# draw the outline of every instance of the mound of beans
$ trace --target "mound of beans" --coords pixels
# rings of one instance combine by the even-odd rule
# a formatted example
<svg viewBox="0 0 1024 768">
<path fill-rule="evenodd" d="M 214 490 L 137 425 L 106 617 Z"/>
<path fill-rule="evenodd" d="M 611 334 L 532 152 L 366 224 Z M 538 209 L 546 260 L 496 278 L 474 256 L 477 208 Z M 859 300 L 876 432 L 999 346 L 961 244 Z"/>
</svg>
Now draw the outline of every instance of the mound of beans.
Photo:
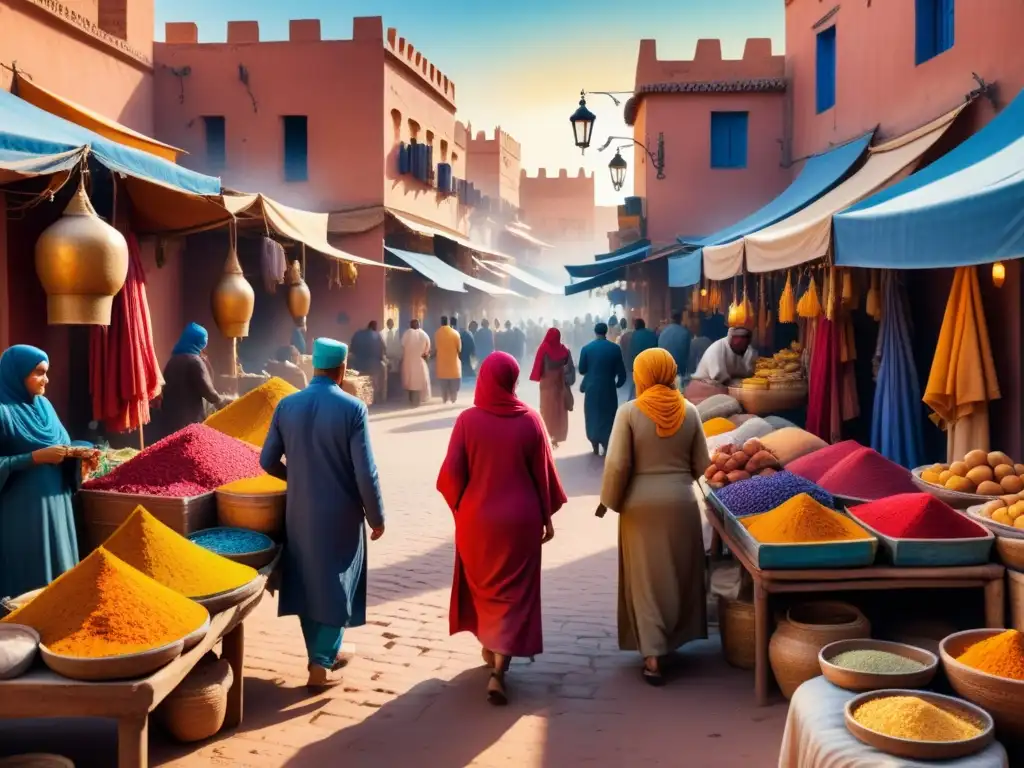
<svg viewBox="0 0 1024 768">
<path fill-rule="evenodd" d="M 826 507 L 835 508 L 835 502 L 831 494 L 813 483 L 786 471 L 782 471 L 769 476 L 757 476 L 731 484 L 717 491 L 717 496 L 727 509 L 735 516 L 758 514 L 774 509 L 795 496 L 805 493 Z"/>
</svg>

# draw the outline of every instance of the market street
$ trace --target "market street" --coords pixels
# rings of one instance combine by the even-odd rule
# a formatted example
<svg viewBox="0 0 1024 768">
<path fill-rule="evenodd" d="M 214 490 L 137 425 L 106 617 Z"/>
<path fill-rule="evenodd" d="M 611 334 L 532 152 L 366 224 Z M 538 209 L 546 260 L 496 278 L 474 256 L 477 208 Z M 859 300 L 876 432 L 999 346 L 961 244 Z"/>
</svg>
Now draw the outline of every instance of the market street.
<svg viewBox="0 0 1024 768">
<path fill-rule="evenodd" d="M 451 516 L 433 485 L 458 410 L 435 403 L 414 411 L 395 410 L 372 417 L 372 433 L 387 509 L 387 533 L 379 543 L 370 543 L 369 624 L 344 635 L 358 655 L 347 671 L 344 685 L 315 698 L 305 691 L 306 656 L 296 619 L 276 619 L 274 600 L 268 596 L 247 624 L 246 711 L 242 731 L 225 733 L 205 745 L 170 746 L 154 727 L 154 764 L 187 768 L 232 764 L 238 766 L 405 766 L 414 761 L 436 768 L 458 768 L 462 766 L 682 765 L 750 768 L 775 765 L 786 712 L 782 704 L 760 710 L 753 705 L 752 676 L 726 667 L 715 640 L 687 648 L 677 679 L 664 689 L 650 689 L 640 680 L 638 657 L 617 651 L 615 619 L 617 569 L 615 517 L 594 518 L 601 460 L 592 456 L 583 434 L 582 407 L 573 412 L 569 440 L 555 455 L 570 502 L 556 517 L 557 536 L 545 549 L 544 591 L 545 653 L 534 662 L 515 660 L 510 677 L 511 704 L 502 710 L 488 706 L 483 695 L 485 676 L 476 642 L 469 634 L 449 638 L 447 613 L 453 553 Z M 536 386 L 526 385 L 524 397 L 535 404 Z"/>
</svg>

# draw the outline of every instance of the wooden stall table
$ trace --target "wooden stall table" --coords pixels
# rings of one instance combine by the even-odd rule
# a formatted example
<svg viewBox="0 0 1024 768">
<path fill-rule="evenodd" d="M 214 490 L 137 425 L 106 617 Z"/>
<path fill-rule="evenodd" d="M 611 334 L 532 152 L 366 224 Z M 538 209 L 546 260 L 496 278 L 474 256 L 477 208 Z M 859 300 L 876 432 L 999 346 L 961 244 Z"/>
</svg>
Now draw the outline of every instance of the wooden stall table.
<svg viewBox="0 0 1024 768">
<path fill-rule="evenodd" d="M 752 578 L 755 619 L 755 692 L 757 703 L 762 706 L 768 704 L 770 619 L 769 596 L 773 594 L 816 593 L 905 589 L 950 588 L 982 588 L 984 593 L 986 627 L 1001 628 L 1005 627 L 1004 566 L 992 563 L 976 566 L 938 567 L 901 567 L 873 566 L 854 568 L 787 570 L 763 570 L 753 563 L 749 556 L 727 530 L 720 513 L 710 502 L 707 506 L 707 519 L 713 529 L 711 550 L 713 556 L 720 554 L 723 542 Z"/>
<path fill-rule="evenodd" d="M 94 717 L 115 719 L 118 723 L 118 768 L 146 768 L 148 764 L 149 715 L 181 682 L 203 657 L 219 642 L 223 641 L 222 654 L 233 671 L 233 683 L 228 692 L 225 728 L 237 727 L 241 723 L 243 712 L 244 658 L 244 620 L 259 603 L 265 590 L 261 590 L 235 607 L 212 616 L 208 634 L 196 647 L 148 677 L 134 680 L 98 683 L 70 680 L 43 668 L 35 668 L 22 677 L 0 682 L 0 718 L 75 718 Z"/>
</svg>

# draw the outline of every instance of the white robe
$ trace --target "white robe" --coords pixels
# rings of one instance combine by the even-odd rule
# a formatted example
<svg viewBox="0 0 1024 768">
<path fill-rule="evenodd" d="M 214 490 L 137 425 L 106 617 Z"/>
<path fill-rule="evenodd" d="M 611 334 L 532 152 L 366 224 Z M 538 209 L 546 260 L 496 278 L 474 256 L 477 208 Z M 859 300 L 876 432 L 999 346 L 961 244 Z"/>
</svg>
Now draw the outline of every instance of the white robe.
<svg viewBox="0 0 1024 768">
<path fill-rule="evenodd" d="M 744 355 L 738 355 L 730 348 L 728 336 L 714 342 L 708 347 L 697 366 L 693 378 L 718 382 L 724 385 L 733 379 L 750 377 L 754 371 L 755 360 L 759 357 L 753 347 L 749 346 Z"/>
<path fill-rule="evenodd" d="M 403 352 L 401 336 L 398 330 L 392 328 L 385 331 L 385 338 L 387 362 L 389 371 L 394 372 L 399 372 L 401 368 L 401 363 L 403 356 Z"/>
<path fill-rule="evenodd" d="M 426 332 L 421 329 L 414 329 L 410 328 L 402 336 L 401 343 L 403 352 L 402 357 L 401 373 L 403 389 L 412 392 L 422 392 L 425 400 L 430 398 L 430 380 L 428 368 L 425 356 L 429 354 L 431 346 L 430 338 Z"/>
</svg>

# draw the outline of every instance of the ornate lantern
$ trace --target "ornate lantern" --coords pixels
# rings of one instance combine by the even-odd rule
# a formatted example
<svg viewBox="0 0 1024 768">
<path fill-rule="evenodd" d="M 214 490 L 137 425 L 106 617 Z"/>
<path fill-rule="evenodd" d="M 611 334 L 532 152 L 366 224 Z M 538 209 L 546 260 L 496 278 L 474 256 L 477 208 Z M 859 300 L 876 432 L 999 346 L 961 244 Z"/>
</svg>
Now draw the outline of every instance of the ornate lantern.
<svg viewBox="0 0 1024 768">
<path fill-rule="evenodd" d="M 253 288 L 244 277 L 243 271 L 239 262 L 233 238 L 223 272 L 211 296 L 211 306 L 216 324 L 224 336 L 233 339 L 248 337 L 250 321 L 253 315 L 255 296 Z"/>
<path fill-rule="evenodd" d="M 61 218 L 44 230 L 35 244 L 36 272 L 47 296 L 48 323 L 54 325 L 110 325 L 112 299 L 122 288 L 126 280 L 129 260 L 128 246 L 125 237 L 97 215 L 85 191 L 84 184 L 80 182 L 78 189 L 67 205 Z"/>
<path fill-rule="evenodd" d="M 609 163 L 608 167 L 611 177 L 613 188 L 617 191 L 621 190 L 624 184 L 627 167 L 627 162 L 621 155 L 618 149 L 615 155 Z"/>
<path fill-rule="evenodd" d="M 287 294 L 287 302 L 288 310 L 296 326 L 306 331 L 306 318 L 309 312 L 311 304 L 311 293 L 302 276 L 300 261 L 296 260 L 290 263 L 287 274 L 288 289 Z"/>
<path fill-rule="evenodd" d="M 585 92 L 581 91 L 581 96 L 577 110 L 570 117 L 570 121 L 574 135 L 574 141 L 576 146 L 584 150 L 590 146 L 593 127 L 596 116 L 586 107 L 585 96 Z"/>
</svg>

